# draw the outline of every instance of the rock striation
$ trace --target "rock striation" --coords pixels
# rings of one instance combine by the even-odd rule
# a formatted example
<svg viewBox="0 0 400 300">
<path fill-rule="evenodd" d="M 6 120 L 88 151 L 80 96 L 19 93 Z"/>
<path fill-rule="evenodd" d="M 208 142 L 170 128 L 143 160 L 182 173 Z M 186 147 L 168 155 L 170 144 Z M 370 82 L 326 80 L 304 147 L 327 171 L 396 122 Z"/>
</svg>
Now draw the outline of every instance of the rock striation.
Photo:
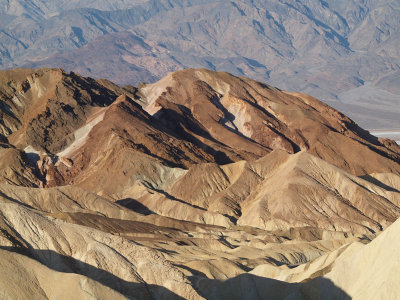
<svg viewBox="0 0 400 300">
<path fill-rule="evenodd" d="M 0 264 L 7 272 L 0 276 L 0 297 L 6 298 L 65 299 L 73 297 L 88 299 L 330 299 L 396 299 L 396 260 L 388 264 L 388 257 L 395 257 L 397 226 L 400 215 L 400 147 L 394 141 L 375 137 L 340 112 L 307 95 L 284 91 L 250 79 L 202 69 L 190 69 L 172 73 L 155 83 L 121 87 L 106 80 L 96 80 L 58 69 L 17 69 L 0 72 Z M 367 282 L 373 273 L 380 277 L 371 286 Z"/>
</svg>

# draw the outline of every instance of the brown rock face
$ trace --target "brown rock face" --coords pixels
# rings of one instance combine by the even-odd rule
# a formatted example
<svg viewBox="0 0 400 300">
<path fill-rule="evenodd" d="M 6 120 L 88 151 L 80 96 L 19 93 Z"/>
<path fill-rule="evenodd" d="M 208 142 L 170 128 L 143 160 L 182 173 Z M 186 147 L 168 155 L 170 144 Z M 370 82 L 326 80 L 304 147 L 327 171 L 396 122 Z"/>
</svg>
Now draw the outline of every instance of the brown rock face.
<svg viewBox="0 0 400 300">
<path fill-rule="evenodd" d="M 110 165 L 142 154 L 147 159 L 156 160 L 168 166 L 188 167 L 202 162 L 213 162 L 224 164 L 241 160 L 255 160 L 278 148 L 290 154 L 305 150 L 355 175 L 363 175 L 371 173 L 399 173 L 399 148 L 397 144 L 375 138 L 360 128 L 352 121 L 337 111 L 309 96 L 283 92 L 253 80 L 205 70 L 187 70 L 173 73 L 153 85 L 142 85 L 138 90 L 132 87 L 121 88 L 105 80 L 97 81 L 74 74 L 66 74 L 61 70 L 44 69 L 40 70 L 16 70 L 0 72 L 0 81 L 3 102 L 1 130 L 11 144 L 30 153 L 52 157 L 53 166 L 45 168 L 50 172 L 40 172 L 49 186 L 92 180 L 92 185 L 98 184 L 94 178 L 104 177 L 103 170 L 111 170 Z"/>
<path fill-rule="evenodd" d="M 122 92 L 130 94 L 128 89 L 123 89 L 106 81 L 98 81 L 88 78 L 84 78 L 73 73 L 67 74 L 60 69 L 43 69 L 37 70 L 18 69 L 0 72 L 1 99 L 3 104 L 1 130 L 3 135 L 7 136 L 12 144 L 22 148 L 30 145 L 38 150 L 54 153 L 65 147 L 71 140 L 69 134 L 83 125 L 96 108 L 103 107 L 111 104 Z"/>
<path fill-rule="evenodd" d="M 347 261 L 353 254 L 400 217 L 400 147 L 392 141 L 375 138 L 341 113 L 309 96 L 281 91 L 250 79 L 204 70 L 186 70 L 173 73 L 156 83 L 134 87 L 119 87 L 108 81 L 86 78 L 57 69 L 2 71 L 0 75 L 0 265 L 13 273 L 9 283 L 0 282 L 5 298 L 24 298 L 31 292 L 39 298 L 60 298 L 69 286 L 70 294 L 79 298 L 208 299 L 295 299 L 301 294 L 316 300 L 331 293 L 347 300 L 347 294 L 365 298 L 361 286 L 353 291 L 338 275 L 340 270 L 350 270 L 355 278 L 358 268 L 348 268 Z M 368 257 L 377 251 L 377 243 L 360 251 Z M 49 285 L 47 277 L 59 279 L 63 284 Z M 328 278 L 344 287 L 344 291 L 327 282 Z M 308 284 L 297 283 L 314 279 Z"/>
<path fill-rule="evenodd" d="M 259 158 L 274 149 L 282 149 L 290 153 L 305 150 L 345 170 L 357 175 L 362 175 L 376 170 L 399 173 L 399 146 L 378 139 L 359 127 L 351 120 L 339 112 L 312 97 L 296 93 L 287 93 L 246 78 L 239 78 L 229 74 L 202 70 L 184 70 L 172 74 L 154 84 L 141 87 L 139 91 L 145 104 L 144 109 L 163 122 L 169 127 L 224 153 L 231 160 Z"/>
</svg>

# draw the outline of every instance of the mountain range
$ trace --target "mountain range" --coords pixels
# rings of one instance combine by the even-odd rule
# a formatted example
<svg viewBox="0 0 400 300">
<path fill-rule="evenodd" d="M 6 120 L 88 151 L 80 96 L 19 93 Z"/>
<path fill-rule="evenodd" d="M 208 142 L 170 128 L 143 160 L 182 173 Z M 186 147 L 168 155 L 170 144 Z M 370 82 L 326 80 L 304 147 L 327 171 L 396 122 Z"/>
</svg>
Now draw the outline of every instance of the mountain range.
<svg viewBox="0 0 400 300">
<path fill-rule="evenodd" d="M 60 69 L 42 69 L 0 70 L 0 264 L 5 271 L 0 276 L 1 298 L 70 299 L 303 299 L 394 299 L 398 296 L 398 259 L 400 203 L 400 146 L 393 140 L 373 136 L 345 115 L 313 97 L 295 92 L 288 92 L 252 79 L 204 69 L 190 69 L 173 72 L 155 83 L 122 87 L 104 79 L 97 80 Z"/>
<path fill-rule="evenodd" d="M 400 128 L 399 107 L 400 56 L 399 51 L 400 7 L 398 0 L 354 0 L 348 1 L 296 0 L 270 0 L 266 1 L 250 0 L 233 1 L 209 0 L 181 1 L 154 0 L 116 1 L 94 1 L 0 0 L 0 68 L 5 69 L 17 67 L 61 67 L 68 71 L 74 71 L 86 76 L 109 79 L 120 85 L 137 85 L 141 82 L 153 83 L 173 71 L 186 68 L 204 68 L 228 72 L 266 82 L 285 90 L 307 93 L 345 112 L 364 128 Z"/>
</svg>

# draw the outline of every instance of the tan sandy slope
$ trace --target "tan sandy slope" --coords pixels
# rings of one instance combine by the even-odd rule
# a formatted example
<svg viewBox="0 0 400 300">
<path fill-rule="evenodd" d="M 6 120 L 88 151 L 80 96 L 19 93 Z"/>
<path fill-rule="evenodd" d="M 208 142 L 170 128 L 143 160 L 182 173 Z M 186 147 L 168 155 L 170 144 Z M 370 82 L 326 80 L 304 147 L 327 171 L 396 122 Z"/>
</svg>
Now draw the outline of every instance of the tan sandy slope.
<svg viewBox="0 0 400 300">
<path fill-rule="evenodd" d="M 396 299 L 398 263 L 396 256 L 398 222 L 394 223 L 400 216 L 400 147 L 391 140 L 375 138 L 341 113 L 306 95 L 286 92 L 252 80 L 205 70 L 186 70 L 173 73 L 156 83 L 148 85 L 119 87 L 108 81 L 86 78 L 59 69 L 13 70 L 0 72 L 0 264 L 5 272 L 0 276 L 1 298 L 58 299 L 62 298 L 117 299 L 287 299 Z"/>
</svg>

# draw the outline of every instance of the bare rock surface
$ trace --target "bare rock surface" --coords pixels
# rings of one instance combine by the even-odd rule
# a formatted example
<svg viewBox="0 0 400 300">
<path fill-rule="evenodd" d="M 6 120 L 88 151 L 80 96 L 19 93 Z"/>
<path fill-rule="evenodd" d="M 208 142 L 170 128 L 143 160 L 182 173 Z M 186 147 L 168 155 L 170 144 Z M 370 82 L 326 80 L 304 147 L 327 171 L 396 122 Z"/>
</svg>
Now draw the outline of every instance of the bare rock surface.
<svg viewBox="0 0 400 300">
<path fill-rule="evenodd" d="M 58 69 L 18 69 L 0 72 L 1 101 L 0 112 L 0 265 L 5 272 L 0 276 L 0 298 L 68 299 L 72 297 L 90 299 L 328 299 L 396 299 L 398 262 L 396 256 L 398 219 L 400 215 L 400 148 L 394 141 L 374 137 L 340 112 L 307 95 L 283 91 L 256 81 L 222 72 L 194 69 L 172 73 L 154 84 L 120 87 L 106 80 L 96 80 Z M 372 285 L 367 283 L 374 274 L 379 277 Z"/>
</svg>

